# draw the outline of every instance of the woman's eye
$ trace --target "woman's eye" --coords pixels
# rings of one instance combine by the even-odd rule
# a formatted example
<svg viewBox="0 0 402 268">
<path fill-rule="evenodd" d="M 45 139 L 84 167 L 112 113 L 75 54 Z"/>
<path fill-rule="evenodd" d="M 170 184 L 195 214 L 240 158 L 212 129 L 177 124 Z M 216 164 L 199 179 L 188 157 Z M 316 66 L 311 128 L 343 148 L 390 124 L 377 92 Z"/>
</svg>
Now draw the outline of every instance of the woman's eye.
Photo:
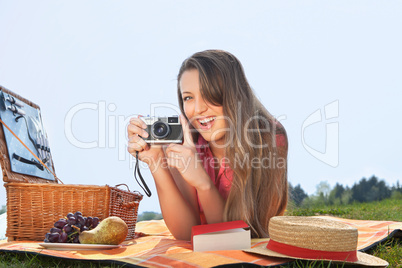
<svg viewBox="0 0 402 268">
<path fill-rule="evenodd" d="M 189 96 L 185 96 L 187 97 L 183 97 L 183 101 L 186 101 L 192 98 Z"/>
</svg>

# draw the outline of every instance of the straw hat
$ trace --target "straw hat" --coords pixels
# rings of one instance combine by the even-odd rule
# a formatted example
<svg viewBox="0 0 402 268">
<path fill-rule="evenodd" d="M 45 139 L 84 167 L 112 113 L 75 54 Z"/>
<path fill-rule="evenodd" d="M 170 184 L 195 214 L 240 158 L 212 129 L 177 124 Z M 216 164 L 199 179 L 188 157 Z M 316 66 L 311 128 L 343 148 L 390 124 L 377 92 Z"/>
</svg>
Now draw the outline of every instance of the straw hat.
<svg viewBox="0 0 402 268">
<path fill-rule="evenodd" d="M 269 223 L 269 231 L 270 239 L 267 245 L 244 250 L 244 251 L 254 253 L 275 257 L 310 260 L 321 260 L 376 267 L 384 267 L 388 266 L 388 262 L 374 256 L 357 251 L 358 232 L 357 229 L 343 223 L 327 219 L 312 217 L 290 216 L 279 216 L 272 217 Z"/>
</svg>

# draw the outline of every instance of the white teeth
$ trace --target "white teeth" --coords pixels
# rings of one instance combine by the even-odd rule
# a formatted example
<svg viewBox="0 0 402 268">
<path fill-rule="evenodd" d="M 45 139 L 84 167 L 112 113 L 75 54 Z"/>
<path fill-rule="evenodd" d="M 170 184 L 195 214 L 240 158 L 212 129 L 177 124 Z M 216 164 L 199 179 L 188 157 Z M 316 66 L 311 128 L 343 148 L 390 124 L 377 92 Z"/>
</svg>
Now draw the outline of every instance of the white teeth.
<svg viewBox="0 0 402 268">
<path fill-rule="evenodd" d="M 206 119 L 199 120 L 199 122 L 204 124 L 209 122 L 215 120 L 216 117 L 210 117 L 208 118 L 204 118 Z"/>
</svg>

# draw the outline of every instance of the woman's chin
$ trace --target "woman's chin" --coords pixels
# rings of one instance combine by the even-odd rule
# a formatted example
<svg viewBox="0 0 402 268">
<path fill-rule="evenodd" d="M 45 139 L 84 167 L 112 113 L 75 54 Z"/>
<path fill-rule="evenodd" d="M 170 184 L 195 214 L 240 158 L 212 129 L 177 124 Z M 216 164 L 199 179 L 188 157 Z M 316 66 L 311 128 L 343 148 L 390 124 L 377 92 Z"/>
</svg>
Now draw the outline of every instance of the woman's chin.
<svg viewBox="0 0 402 268">
<path fill-rule="evenodd" d="M 199 131 L 200 135 L 209 143 L 214 143 L 218 145 L 224 144 L 225 142 L 224 135 L 213 135 L 213 133 L 204 131 Z"/>
</svg>

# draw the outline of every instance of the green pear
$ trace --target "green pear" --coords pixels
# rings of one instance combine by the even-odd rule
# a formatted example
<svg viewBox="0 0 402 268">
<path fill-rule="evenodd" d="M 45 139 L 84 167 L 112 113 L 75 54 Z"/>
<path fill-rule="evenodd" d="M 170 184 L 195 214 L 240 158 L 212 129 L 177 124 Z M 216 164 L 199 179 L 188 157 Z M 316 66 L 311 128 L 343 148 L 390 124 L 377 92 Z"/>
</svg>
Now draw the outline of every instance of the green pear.
<svg viewBox="0 0 402 268">
<path fill-rule="evenodd" d="M 87 231 L 83 231 L 79 236 L 79 240 L 81 244 L 96 244 L 117 245 L 121 243 L 125 240 L 128 233 L 128 228 L 126 223 L 122 219 L 118 217 L 113 216 L 104 219 L 99 223 L 97 227 L 91 230 Z"/>
</svg>

